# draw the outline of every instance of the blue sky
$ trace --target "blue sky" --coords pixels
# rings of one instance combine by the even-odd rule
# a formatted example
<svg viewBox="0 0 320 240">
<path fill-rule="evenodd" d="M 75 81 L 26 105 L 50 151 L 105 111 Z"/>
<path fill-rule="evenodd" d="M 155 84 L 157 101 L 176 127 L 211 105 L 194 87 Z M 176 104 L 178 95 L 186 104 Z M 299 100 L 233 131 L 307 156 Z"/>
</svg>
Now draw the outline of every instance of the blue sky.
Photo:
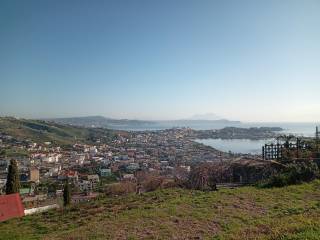
<svg viewBox="0 0 320 240">
<path fill-rule="evenodd" d="M 151 119 L 174 119 L 187 118 L 195 114 L 213 113 L 228 119 L 247 121 L 320 121 L 320 0 L 277 0 L 271 1 L 256 0 L 246 1 L 230 0 L 190 1 L 186 0 L 146 1 L 51 1 L 47 0 L 29 1 L 2 0 L 0 4 L 0 115 L 11 115 L 23 117 L 59 117 L 97 115 L 120 118 Z"/>
</svg>

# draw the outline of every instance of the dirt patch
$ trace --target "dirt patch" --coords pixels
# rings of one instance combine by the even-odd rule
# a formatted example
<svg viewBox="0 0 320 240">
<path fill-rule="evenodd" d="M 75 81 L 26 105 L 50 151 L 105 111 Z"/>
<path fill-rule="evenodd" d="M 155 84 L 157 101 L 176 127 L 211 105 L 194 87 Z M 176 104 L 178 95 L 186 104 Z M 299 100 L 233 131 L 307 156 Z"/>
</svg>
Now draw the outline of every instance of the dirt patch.
<svg viewBox="0 0 320 240">
<path fill-rule="evenodd" d="M 236 209 L 240 209 L 248 212 L 251 214 L 255 215 L 259 215 L 266 214 L 267 213 L 267 209 L 257 205 L 255 201 L 251 200 L 242 200 L 240 199 L 238 200 L 232 204 L 232 207 Z"/>
</svg>

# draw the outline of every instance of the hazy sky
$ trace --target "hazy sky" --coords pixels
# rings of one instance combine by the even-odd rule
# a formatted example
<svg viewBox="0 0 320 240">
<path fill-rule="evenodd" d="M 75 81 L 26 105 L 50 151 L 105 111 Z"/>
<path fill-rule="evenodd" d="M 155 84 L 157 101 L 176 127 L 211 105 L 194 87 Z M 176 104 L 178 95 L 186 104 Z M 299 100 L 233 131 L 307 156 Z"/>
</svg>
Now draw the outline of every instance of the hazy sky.
<svg viewBox="0 0 320 240">
<path fill-rule="evenodd" d="M 247 121 L 320 121 L 320 0 L 313 0 L 255 0 L 249 1 L 209 0 L 178 0 L 158 1 L 148 0 L 82 1 L 76 0 L 57 1 L 47 0 L 29 1 L 0 0 L 0 115 L 12 115 L 26 117 L 55 117 L 97 115 L 121 118 L 150 119 L 173 119 L 186 118 L 195 114 L 214 113 L 228 119 Z"/>
</svg>

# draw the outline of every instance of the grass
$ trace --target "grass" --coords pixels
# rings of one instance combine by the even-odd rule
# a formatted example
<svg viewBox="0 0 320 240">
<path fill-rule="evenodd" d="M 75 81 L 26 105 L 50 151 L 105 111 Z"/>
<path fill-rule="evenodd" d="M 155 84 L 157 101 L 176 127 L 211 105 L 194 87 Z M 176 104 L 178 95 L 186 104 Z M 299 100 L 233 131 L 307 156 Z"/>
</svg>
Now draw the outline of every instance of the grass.
<svg viewBox="0 0 320 240">
<path fill-rule="evenodd" d="M 24 149 L 21 149 L 17 147 L 12 147 L 1 151 L 0 156 L 0 157 L 3 156 L 11 158 L 16 157 L 28 157 L 29 155 L 28 151 Z"/>
<path fill-rule="evenodd" d="M 282 188 L 260 189 L 252 187 L 246 187 L 235 189 L 222 189 L 217 192 L 203 192 L 178 189 L 167 189 L 143 194 L 139 196 L 133 195 L 114 197 L 103 197 L 93 202 L 74 206 L 66 210 L 52 211 L 19 219 L 14 219 L 0 224 L 0 239 L 134 239 L 245 239 L 281 239 L 285 240 L 302 239 L 319 239 L 320 233 L 320 180 L 311 183 L 292 186 Z"/>
</svg>

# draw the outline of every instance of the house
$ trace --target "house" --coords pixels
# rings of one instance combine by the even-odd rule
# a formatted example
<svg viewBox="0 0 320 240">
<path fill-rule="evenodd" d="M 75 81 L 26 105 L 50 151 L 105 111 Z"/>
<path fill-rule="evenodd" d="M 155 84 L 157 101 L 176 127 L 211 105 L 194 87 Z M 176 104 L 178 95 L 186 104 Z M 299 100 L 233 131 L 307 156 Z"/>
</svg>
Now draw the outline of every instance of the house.
<svg viewBox="0 0 320 240">
<path fill-rule="evenodd" d="M 168 166 L 169 164 L 169 162 L 167 161 L 160 161 L 161 166 Z"/>
<path fill-rule="evenodd" d="M 120 160 L 124 160 L 125 161 L 129 159 L 128 155 L 120 155 L 119 158 Z"/>
<path fill-rule="evenodd" d="M 79 165 L 83 165 L 86 159 L 86 155 L 84 154 L 73 153 L 71 157 L 70 161 L 75 163 Z"/>
<path fill-rule="evenodd" d="M 100 176 L 103 177 L 107 177 L 112 175 L 111 170 L 112 169 L 105 168 L 101 168 L 100 171 Z"/>
<path fill-rule="evenodd" d="M 46 155 L 42 156 L 41 161 L 44 163 L 57 163 L 62 155 L 60 154 L 48 154 L 50 155 Z"/>
<path fill-rule="evenodd" d="M 139 164 L 137 163 L 130 163 L 127 167 L 126 165 L 126 170 L 129 172 L 133 172 L 139 170 L 140 168 Z"/>
<path fill-rule="evenodd" d="M 104 158 L 102 159 L 101 160 L 101 165 L 106 166 L 107 166 L 112 162 L 108 159 Z"/>
<path fill-rule="evenodd" d="M 98 153 L 98 150 L 96 146 L 93 146 L 89 148 L 89 150 L 90 154 L 94 156 L 94 155 Z"/>
<path fill-rule="evenodd" d="M 31 192 L 31 188 L 21 188 L 20 187 L 19 192 L 21 196 L 25 195 L 29 195 Z"/>
<path fill-rule="evenodd" d="M 0 179 L 5 179 L 7 178 L 8 164 L 9 166 L 8 162 L 9 163 L 7 160 L 1 159 L 0 159 Z M 0 183 L 0 190 L 1 188 L 1 181 Z"/>
<path fill-rule="evenodd" d="M 6 179 L 0 179 L 0 195 L 5 192 Z"/>
<path fill-rule="evenodd" d="M 136 149 L 132 148 L 131 149 L 127 149 L 127 153 L 129 157 L 134 157 L 136 153 Z"/>
<path fill-rule="evenodd" d="M 38 183 L 40 182 L 40 178 L 39 169 L 35 167 L 31 167 L 33 168 L 30 168 L 29 173 L 29 180 L 32 182 Z"/>
<path fill-rule="evenodd" d="M 21 173 L 20 174 L 20 182 L 28 182 L 29 178 L 29 177 L 28 173 L 23 173 L 25 172 Z"/>
<path fill-rule="evenodd" d="M 112 157 L 113 161 L 119 161 L 119 157 L 118 156 L 114 156 Z"/>
<path fill-rule="evenodd" d="M 82 180 L 78 182 L 78 187 L 80 192 L 91 192 L 93 189 L 93 185 L 91 181 L 83 180 Z"/>
<path fill-rule="evenodd" d="M 124 174 L 123 176 L 123 180 L 127 180 L 130 181 L 135 180 L 135 178 L 134 174 Z"/>
<path fill-rule="evenodd" d="M 79 179 L 78 172 L 76 171 L 68 170 L 66 171 L 62 174 L 58 176 L 58 180 L 67 180 L 67 179 L 72 183 L 77 184 L 77 183 Z"/>
<path fill-rule="evenodd" d="M 50 167 L 44 175 L 47 177 L 57 176 L 59 172 L 59 170 L 60 172 L 62 168 L 61 165 L 57 165 L 59 166 Z"/>
<path fill-rule="evenodd" d="M 191 167 L 189 166 L 182 165 L 179 167 L 185 170 L 185 171 L 190 172 L 191 171 Z"/>
<path fill-rule="evenodd" d="M 9 166 L 9 161 L 5 159 L 0 159 L 0 169 L 4 171 L 6 171 L 8 166 Z"/>
<path fill-rule="evenodd" d="M 96 174 L 92 174 L 94 175 L 89 175 L 87 176 L 87 180 L 91 182 L 92 184 L 92 188 L 94 188 L 98 187 L 98 185 L 100 181 L 99 176 Z"/>
</svg>

